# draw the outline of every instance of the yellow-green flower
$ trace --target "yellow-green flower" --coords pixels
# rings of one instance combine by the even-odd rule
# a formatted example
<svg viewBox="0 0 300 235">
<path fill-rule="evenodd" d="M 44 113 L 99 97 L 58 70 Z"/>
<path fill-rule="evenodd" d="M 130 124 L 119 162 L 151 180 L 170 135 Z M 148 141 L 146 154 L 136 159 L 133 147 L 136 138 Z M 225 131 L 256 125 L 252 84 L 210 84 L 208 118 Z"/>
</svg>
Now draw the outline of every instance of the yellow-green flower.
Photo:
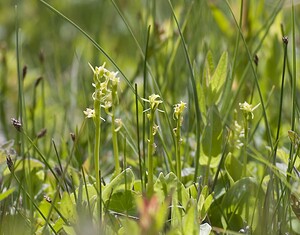
<svg viewBox="0 0 300 235">
<path fill-rule="evenodd" d="M 157 109 L 159 104 L 163 102 L 164 101 L 160 100 L 160 96 L 156 94 L 151 94 L 153 95 L 150 95 L 148 100 L 143 98 L 141 99 L 144 101 L 150 103 L 150 108 L 151 110 L 155 110 Z M 163 112 L 163 111 L 158 109 L 158 111 Z M 149 110 L 148 108 L 147 110 L 143 111 L 145 112 Z"/>
<path fill-rule="evenodd" d="M 180 103 L 174 105 L 174 110 L 173 117 L 174 119 L 178 119 L 178 118 L 183 112 L 186 107 L 186 103 L 185 103 L 181 101 L 180 102 Z"/>
<path fill-rule="evenodd" d="M 86 118 L 94 118 L 95 116 L 95 110 L 94 109 L 86 108 L 86 110 L 82 112 L 86 115 Z"/>
<path fill-rule="evenodd" d="M 255 118 L 254 117 L 253 111 L 258 107 L 259 107 L 260 103 L 258 104 L 254 107 L 252 107 L 252 104 L 250 104 L 245 101 L 244 103 L 239 103 L 240 109 L 241 111 L 242 109 L 243 113 L 247 120 L 249 120 L 251 116 L 251 119 Z"/>
</svg>

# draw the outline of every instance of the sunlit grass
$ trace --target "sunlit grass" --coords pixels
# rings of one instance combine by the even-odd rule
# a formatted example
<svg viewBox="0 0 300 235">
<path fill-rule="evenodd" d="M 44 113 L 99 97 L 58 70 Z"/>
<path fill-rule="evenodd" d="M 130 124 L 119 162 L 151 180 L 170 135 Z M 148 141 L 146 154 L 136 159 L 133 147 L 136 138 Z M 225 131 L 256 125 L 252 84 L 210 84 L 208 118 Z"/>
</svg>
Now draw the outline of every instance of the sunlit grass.
<svg viewBox="0 0 300 235">
<path fill-rule="evenodd" d="M 297 14 L 300 6 L 287 6 L 282 0 L 271 4 L 267 1 L 194 1 L 182 3 L 174 1 L 106 1 L 46 2 L 41 0 L 35 3 L 18 2 L 14 9 L 4 3 L 0 11 L 5 17 L 9 11 L 14 18 L 4 17 L 5 35 L 0 29 L 0 141 L 0 212 L 0 234 L 82 234 L 200 234 L 292 234 L 300 234 L 299 151 L 300 141 L 298 124 L 299 112 L 297 93 L 299 89 L 297 82 Z"/>
</svg>

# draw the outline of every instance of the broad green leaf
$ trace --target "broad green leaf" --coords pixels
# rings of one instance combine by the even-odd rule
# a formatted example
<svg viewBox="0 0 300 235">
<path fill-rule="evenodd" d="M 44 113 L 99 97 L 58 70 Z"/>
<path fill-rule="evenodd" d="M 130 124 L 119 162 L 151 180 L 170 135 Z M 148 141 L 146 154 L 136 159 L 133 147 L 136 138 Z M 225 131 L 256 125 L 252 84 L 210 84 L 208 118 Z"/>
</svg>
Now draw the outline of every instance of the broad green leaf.
<svg viewBox="0 0 300 235">
<path fill-rule="evenodd" d="M 205 155 L 209 158 L 216 157 L 220 155 L 222 150 L 222 123 L 218 109 L 216 106 L 213 106 L 209 108 L 208 113 L 207 123 L 204 129 L 203 137 L 202 138 L 202 150 Z M 200 161 L 202 157 L 201 155 L 200 159 Z"/>
<path fill-rule="evenodd" d="M 110 200 L 108 200 L 106 204 L 110 210 L 118 212 L 127 214 L 134 215 L 137 213 L 136 202 L 135 204 L 137 194 L 130 190 L 125 190 L 127 191 L 122 191 L 115 193 L 111 196 Z"/>
<path fill-rule="evenodd" d="M 175 192 L 174 197 L 172 197 L 172 201 L 171 218 L 171 226 L 174 228 L 178 229 L 180 232 L 181 235 L 183 231 L 182 232 L 183 227 L 182 223 L 183 209 L 179 204 L 178 199 L 175 195 L 177 194 Z"/>
<path fill-rule="evenodd" d="M 196 200 L 192 199 L 189 200 L 189 205 L 185 213 L 183 220 L 183 234 L 188 235 L 193 234 L 198 235 L 199 233 L 199 228 L 197 212 L 197 205 Z"/>
<path fill-rule="evenodd" d="M 7 190 L 6 191 L 1 193 L 0 196 L 0 201 L 4 200 L 6 198 L 15 191 L 15 188 L 11 188 Z"/>
<path fill-rule="evenodd" d="M 197 199 L 198 193 L 199 188 L 198 183 L 197 183 L 190 185 L 187 189 L 186 187 L 186 191 L 190 196 L 191 197 L 195 199 Z"/>
<path fill-rule="evenodd" d="M 202 115 L 202 120 L 206 125 L 206 104 L 205 95 L 205 91 L 203 87 L 204 86 L 206 86 L 201 80 L 200 72 L 198 70 L 199 65 L 196 64 L 196 62 L 193 63 L 193 68 L 196 84 L 196 89 L 197 89 L 199 105 L 200 111 Z"/>
<path fill-rule="evenodd" d="M 229 36 L 227 37 L 231 37 L 232 35 L 233 30 L 232 29 L 231 23 L 227 17 L 222 11 L 221 8 L 220 8 L 213 4 L 210 4 L 211 11 L 214 18 L 216 22 L 223 34 Z"/>
<path fill-rule="evenodd" d="M 62 218 L 60 217 L 61 218 L 57 219 L 53 225 L 54 230 L 58 233 L 62 229 L 64 224 L 65 224 Z"/>
<path fill-rule="evenodd" d="M 131 219 L 127 219 L 126 217 L 125 221 L 122 221 L 122 225 L 124 225 L 119 229 L 118 234 L 121 235 L 125 235 L 129 234 L 134 235 L 141 234 L 140 230 L 140 226 L 139 226 L 138 222 Z"/>
<path fill-rule="evenodd" d="M 58 209 L 63 216 L 65 218 L 69 221 L 73 223 L 76 223 L 77 219 L 77 216 L 75 204 L 71 198 L 71 196 L 66 192 L 64 192 L 61 200 L 59 204 L 59 208 Z"/>
<path fill-rule="evenodd" d="M 108 200 L 111 195 L 120 191 L 123 191 L 127 189 L 131 189 L 133 187 L 134 181 L 134 175 L 131 169 L 129 168 L 127 168 L 127 169 L 118 175 L 107 185 L 105 187 L 102 193 L 102 199 L 105 203 L 107 199 Z M 125 187 L 126 185 L 126 189 Z"/>
<path fill-rule="evenodd" d="M 208 197 L 206 197 L 203 205 L 200 212 L 200 217 L 202 223 L 206 217 L 211 205 L 213 202 L 213 195 L 211 194 L 209 194 Z"/>
<path fill-rule="evenodd" d="M 247 178 L 243 178 L 234 183 L 234 185 L 227 191 L 222 200 L 221 207 L 227 217 L 227 221 L 230 221 L 234 219 L 242 218 L 242 220 L 246 220 L 246 218 L 252 218 L 254 215 L 253 225 L 252 229 L 254 229 L 258 222 L 257 217 L 261 210 L 264 197 L 263 191 L 256 182 L 254 178 L 248 177 Z"/>
<path fill-rule="evenodd" d="M 204 78 L 205 84 L 203 85 L 206 85 L 208 87 L 209 84 L 214 70 L 215 70 L 214 60 L 213 59 L 213 55 L 211 51 L 209 50 L 206 56 L 204 71 Z"/>
<path fill-rule="evenodd" d="M 63 228 L 66 234 L 69 235 L 76 235 L 77 234 L 74 228 L 70 226 L 64 225 L 63 224 Z"/>
<path fill-rule="evenodd" d="M 209 194 L 209 189 L 207 185 L 205 186 L 204 186 L 201 192 L 198 202 L 197 206 L 199 218 L 201 222 L 205 219 L 207 213 L 213 200 L 213 198 L 211 194 Z"/>
<path fill-rule="evenodd" d="M 233 154 L 229 153 L 226 158 L 225 162 L 225 166 L 226 172 L 230 178 L 232 182 L 232 183 L 240 179 L 241 179 L 242 175 L 242 171 L 236 169 L 242 169 L 243 167 L 243 166 L 240 161 L 233 156 L 231 155 Z"/>
<path fill-rule="evenodd" d="M 202 86 L 199 81 L 196 86 L 197 86 L 198 95 L 199 103 L 200 108 L 202 116 L 202 121 L 203 119 L 204 124 L 206 124 L 206 102 L 205 89 L 203 87 L 206 85 Z"/>
<path fill-rule="evenodd" d="M 216 104 L 219 100 L 221 96 L 221 92 L 226 80 L 227 74 L 228 55 L 228 53 L 224 51 L 219 61 L 217 66 L 211 79 L 211 83 L 212 95 L 213 95 L 212 100 Z"/>
<path fill-rule="evenodd" d="M 160 201 L 163 202 L 171 195 L 173 195 L 173 197 L 177 197 L 180 193 L 181 199 L 179 200 L 181 204 L 181 205 L 185 206 L 188 200 L 189 200 L 189 196 L 181 182 L 179 182 L 177 176 L 173 173 L 172 172 L 164 176 L 161 172 L 157 180 L 154 185 L 154 190 Z"/>
<path fill-rule="evenodd" d="M 211 94 L 211 90 L 210 85 L 213 72 L 215 68 L 213 60 L 213 56 L 211 51 L 208 51 L 207 55 L 206 56 L 204 69 L 203 78 L 204 79 L 203 81 L 199 88 L 201 88 L 201 86 L 202 84 L 202 92 L 204 97 L 198 96 L 203 100 L 200 102 L 204 102 L 205 105 L 210 104 L 211 104 L 210 100 Z"/>
</svg>

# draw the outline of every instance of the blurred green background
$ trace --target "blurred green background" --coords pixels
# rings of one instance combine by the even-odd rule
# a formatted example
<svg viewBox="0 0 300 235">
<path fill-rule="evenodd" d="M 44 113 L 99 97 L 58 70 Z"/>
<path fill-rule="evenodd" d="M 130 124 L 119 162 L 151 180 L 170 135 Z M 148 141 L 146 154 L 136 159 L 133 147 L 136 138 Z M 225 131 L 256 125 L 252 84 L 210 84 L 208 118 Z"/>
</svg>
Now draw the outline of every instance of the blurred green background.
<svg viewBox="0 0 300 235">
<path fill-rule="evenodd" d="M 13 138 L 9 124 L 10 117 L 18 117 L 16 41 L 16 29 L 19 35 L 20 74 L 24 66 L 28 67 L 24 85 L 24 90 L 28 129 L 32 130 L 29 116 L 34 104 L 33 98 L 34 84 L 39 77 L 43 78 L 45 91 L 46 123 L 41 120 L 41 112 L 37 110 L 35 121 L 35 132 L 44 127 L 52 131 L 53 135 L 62 138 L 80 126 L 84 119 L 82 111 L 92 104 L 92 72 L 87 64 L 100 65 L 106 62 L 109 69 L 116 70 L 106 57 L 92 45 L 86 37 L 67 21 L 47 8 L 41 1 L 1 1 L 0 6 L 1 105 L 1 114 L 0 133 L 6 139 Z M 148 26 L 150 29 L 150 34 L 147 59 L 149 71 L 147 78 L 150 85 L 146 95 L 156 92 L 153 80 L 157 82 L 168 109 L 171 110 L 173 104 L 183 100 L 188 101 L 189 79 L 189 70 L 176 25 L 167 1 L 142 1 L 138 0 L 128 1 L 123 0 L 117 1 L 49 1 L 47 2 L 80 27 L 95 40 L 114 61 L 132 84 L 137 83 L 140 95 L 142 95 L 143 64 L 146 47 Z M 264 97 L 272 96 L 269 103 L 271 107 L 276 105 L 281 76 L 283 55 L 281 24 L 283 25 L 286 35 L 291 37 L 291 6 L 289 1 L 244 1 L 242 30 L 251 52 L 259 57 L 258 73 Z M 238 31 L 225 1 L 171 1 L 184 36 L 190 58 L 196 72 L 196 82 L 200 82 L 203 76 L 204 59 L 208 51 L 212 51 L 216 64 L 223 51 L 228 51 L 231 67 Z M 253 76 L 250 70 L 245 71 L 248 60 L 244 45 L 240 41 L 237 53 L 237 61 L 233 73 L 231 68 L 228 74 L 233 75 L 232 92 L 236 91 L 242 76 L 247 76 L 234 107 L 247 98 L 253 86 Z M 123 110 L 122 117 L 124 123 L 133 122 L 132 113 L 134 109 L 134 95 L 125 80 L 121 78 L 122 89 L 120 103 L 129 109 Z M 288 94 L 285 103 L 284 120 L 290 121 L 290 97 Z M 238 21 L 240 1 L 231 0 L 229 3 Z M 296 13 L 296 34 L 300 26 L 297 17 L 299 10 L 298 1 L 295 1 Z M 36 89 L 37 107 L 41 106 L 40 89 Z M 276 118 L 272 119 L 274 109 L 268 109 L 271 123 L 275 124 Z M 289 66 L 291 66 L 291 45 L 289 45 Z M 296 37 L 296 48 L 299 48 L 299 37 Z M 225 113 L 226 107 L 221 107 L 221 114 Z M 193 124 L 193 110 L 189 116 Z M 191 123 L 186 130 L 194 130 Z M 270 91 L 274 85 L 275 89 L 271 95 Z M 288 84 L 286 94 L 290 93 Z M 254 100 L 254 104 L 260 101 Z"/>
</svg>

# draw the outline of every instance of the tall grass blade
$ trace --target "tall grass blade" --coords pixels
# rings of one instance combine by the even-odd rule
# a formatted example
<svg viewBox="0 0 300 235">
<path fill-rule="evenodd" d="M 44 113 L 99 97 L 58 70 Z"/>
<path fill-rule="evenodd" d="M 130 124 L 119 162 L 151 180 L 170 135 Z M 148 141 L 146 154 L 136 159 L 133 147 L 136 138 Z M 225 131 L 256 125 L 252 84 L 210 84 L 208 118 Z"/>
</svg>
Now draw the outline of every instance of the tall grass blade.
<svg viewBox="0 0 300 235">
<path fill-rule="evenodd" d="M 182 44 L 189 69 L 190 75 L 190 81 L 192 86 L 194 99 L 195 104 L 196 120 L 196 142 L 197 142 L 196 146 L 195 165 L 195 169 L 194 179 L 195 183 L 197 178 L 198 177 L 200 152 L 200 131 L 201 119 L 201 115 L 197 90 L 194 74 L 191 61 L 189 56 L 184 37 L 183 36 L 180 26 L 173 8 L 172 4 L 170 0 L 168 0 L 169 5 L 173 15 L 173 17 L 177 26 L 177 28 L 179 32 Z"/>
</svg>

